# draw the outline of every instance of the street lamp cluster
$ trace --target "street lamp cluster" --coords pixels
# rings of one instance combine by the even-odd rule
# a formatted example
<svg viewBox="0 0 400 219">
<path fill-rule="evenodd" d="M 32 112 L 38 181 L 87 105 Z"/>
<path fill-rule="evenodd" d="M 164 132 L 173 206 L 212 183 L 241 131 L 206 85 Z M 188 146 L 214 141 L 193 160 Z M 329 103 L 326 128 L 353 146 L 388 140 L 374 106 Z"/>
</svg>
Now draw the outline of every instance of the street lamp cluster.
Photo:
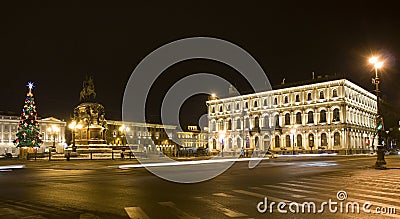
<svg viewBox="0 0 400 219">
<path fill-rule="evenodd" d="M 58 126 L 54 125 L 51 125 L 53 126 L 47 128 L 48 133 L 50 133 L 50 134 L 53 138 L 53 143 L 52 147 L 49 148 L 49 160 L 51 160 L 51 154 L 54 148 L 55 148 L 55 144 L 56 134 L 59 133 L 60 130 Z"/>
<path fill-rule="evenodd" d="M 75 121 L 72 121 L 69 125 L 70 130 L 71 128 L 72 134 L 72 139 L 73 143 L 72 150 L 74 152 L 76 152 L 76 141 L 75 139 L 76 129 L 81 129 L 83 126 Z"/>
<path fill-rule="evenodd" d="M 125 126 L 126 125 L 123 125 L 119 127 L 119 130 L 121 134 L 121 138 L 122 144 L 124 147 L 126 144 L 127 139 L 126 138 L 126 133 L 130 131 L 130 128 Z"/>
<path fill-rule="evenodd" d="M 375 164 L 375 168 L 380 169 L 384 169 L 386 164 L 386 162 L 384 159 L 384 151 L 382 143 L 382 130 L 384 129 L 383 124 L 383 119 L 380 110 L 380 92 L 379 88 L 380 80 L 378 73 L 378 69 L 382 69 L 384 62 L 380 60 L 379 61 L 379 57 L 374 56 L 370 58 L 369 59 L 369 63 L 373 65 L 375 72 L 375 78 L 372 79 L 372 83 L 375 85 L 375 89 L 377 100 L 377 107 L 376 126 L 378 138 L 377 149 L 377 159 Z"/>
</svg>

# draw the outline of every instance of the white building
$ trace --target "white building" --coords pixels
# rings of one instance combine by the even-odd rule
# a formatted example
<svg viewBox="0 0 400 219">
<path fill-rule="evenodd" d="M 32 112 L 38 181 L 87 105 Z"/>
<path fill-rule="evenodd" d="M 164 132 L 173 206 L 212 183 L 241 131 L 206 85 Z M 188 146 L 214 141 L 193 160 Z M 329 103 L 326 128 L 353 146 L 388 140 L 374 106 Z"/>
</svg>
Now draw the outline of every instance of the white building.
<svg viewBox="0 0 400 219">
<path fill-rule="evenodd" d="M 139 145 L 141 149 L 148 151 L 153 151 L 157 150 L 162 152 L 168 155 L 173 155 L 177 151 L 176 144 L 172 141 L 172 137 L 176 137 L 176 126 L 172 125 L 166 125 L 146 123 L 130 122 L 123 121 L 107 120 L 107 132 L 106 136 L 107 144 L 117 146 L 126 146 Z"/>
<path fill-rule="evenodd" d="M 42 152 L 49 147 L 55 144 L 57 152 L 62 152 L 64 147 L 65 139 L 65 132 L 66 122 L 60 120 L 52 117 L 42 119 L 38 119 L 39 126 L 42 137 L 43 144 L 41 146 L 38 150 L 38 152 Z M 16 134 L 20 118 L 19 116 L 0 115 L 0 155 L 7 153 L 11 153 L 15 155 L 19 154 L 19 150 L 15 146 L 13 142 L 16 138 Z M 48 129 L 55 127 L 55 131 Z"/>
<path fill-rule="evenodd" d="M 335 80 L 315 83 L 278 89 L 259 93 L 207 101 L 209 126 L 209 150 L 215 152 L 222 151 L 226 152 L 233 151 L 237 152 L 242 149 L 251 152 L 255 150 L 270 150 L 283 153 L 304 152 L 319 150 L 342 153 L 365 153 L 371 149 L 372 139 L 376 138 L 373 131 L 376 126 L 375 118 L 377 111 L 376 96 L 346 79 Z"/>
<path fill-rule="evenodd" d="M 183 148 L 205 148 L 208 142 L 208 131 L 206 126 L 205 130 L 207 131 L 199 130 L 198 130 L 197 126 L 188 126 L 188 131 L 177 132 L 177 136 L 178 142 Z"/>
</svg>

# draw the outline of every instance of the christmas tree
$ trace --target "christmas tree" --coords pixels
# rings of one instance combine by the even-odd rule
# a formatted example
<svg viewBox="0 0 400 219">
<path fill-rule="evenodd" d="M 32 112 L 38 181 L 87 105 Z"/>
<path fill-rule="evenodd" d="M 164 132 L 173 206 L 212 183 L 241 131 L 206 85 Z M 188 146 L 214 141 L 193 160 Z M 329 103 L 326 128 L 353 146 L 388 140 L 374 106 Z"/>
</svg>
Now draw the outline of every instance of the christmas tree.
<svg viewBox="0 0 400 219">
<path fill-rule="evenodd" d="M 18 130 L 16 134 L 17 139 L 14 140 L 14 144 L 18 147 L 39 147 L 42 142 L 41 140 L 41 136 L 39 127 L 39 123 L 37 121 L 37 115 L 36 106 L 33 95 L 32 91 L 35 85 L 31 82 L 28 82 L 27 87 L 29 88 L 29 92 L 27 94 L 22 112 L 19 123 Z"/>
</svg>

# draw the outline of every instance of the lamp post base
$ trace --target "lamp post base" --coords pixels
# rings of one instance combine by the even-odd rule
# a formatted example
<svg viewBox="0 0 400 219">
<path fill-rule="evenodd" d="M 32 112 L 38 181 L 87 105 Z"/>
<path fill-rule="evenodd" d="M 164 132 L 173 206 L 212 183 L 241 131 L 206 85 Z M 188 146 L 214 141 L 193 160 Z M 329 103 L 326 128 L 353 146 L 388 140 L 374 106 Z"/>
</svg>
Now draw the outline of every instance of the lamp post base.
<svg viewBox="0 0 400 219">
<path fill-rule="evenodd" d="M 377 159 L 375 165 L 375 169 L 386 169 L 386 162 L 384 158 L 385 153 L 384 152 L 383 146 L 379 145 L 381 146 L 377 146 Z"/>
</svg>

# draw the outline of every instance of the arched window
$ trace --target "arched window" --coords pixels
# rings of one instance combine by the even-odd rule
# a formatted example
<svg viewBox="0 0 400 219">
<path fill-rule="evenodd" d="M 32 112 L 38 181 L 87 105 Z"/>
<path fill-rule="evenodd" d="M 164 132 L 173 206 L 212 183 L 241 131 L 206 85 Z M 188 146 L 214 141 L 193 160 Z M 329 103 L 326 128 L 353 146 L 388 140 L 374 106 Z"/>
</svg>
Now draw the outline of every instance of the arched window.
<svg viewBox="0 0 400 219">
<path fill-rule="evenodd" d="M 215 113 L 215 107 L 212 107 L 212 108 L 211 112 L 214 113 Z"/>
<path fill-rule="evenodd" d="M 255 148 L 259 148 L 259 138 L 257 135 L 254 140 L 255 146 Z"/>
<path fill-rule="evenodd" d="M 263 142 L 264 150 L 269 150 L 271 145 L 270 144 L 270 139 L 269 135 L 265 135 L 263 139 Z"/>
<path fill-rule="evenodd" d="M 337 108 L 333 110 L 333 122 L 340 121 L 340 113 L 338 108 Z"/>
<path fill-rule="evenodd" d="M 277 115 L 279 114 L 275 115 L 274 119 L 275 125 L 275 127 L 279 127 L 280 126 L 279 123 L 279 115 Z"/>
<path fill-rule="evenodd" d="M 248 102 L 245 102 L 245 109 L 248 109 Z"/>
<path fill-rule="evenodd" d="M 280 148 L 280 138 L 277 134 L 275 137 L 275 148 Z"/>
<path fill-rule="evenodd" d="M 313 94 L 309 93 L 307 95 L 307 100 L 310 101 L 312 100 L 312 95 Z"/>
<path fill-rule="evenodd" d="M 321 136 L 321 146 L 327 146 L 328 144 L 327 138 L 327 134 L 326 133 L 322 133 Z"/>
<path fill-rule="evenodd" d="M 212 121 L 211 124 L 211 129 L 212 131 L 216 131 L 216 121 Z"/>
<path fill-rule="evenodd" d="M 290 113 L 286 113 L 285 116 L 285 125 L 290 125 Z"/>
<path fill-rule="evenodd" d="M 340 133 L 339 132 L 335 132 L 334 137 L 334 146 L 339 146 L 340 144 Z"/>
<path fill-rule="evenodd" d="M 233 146 L 232 140 L 230 137 L 228 140 L 228 147 L 230 150 Z"/>
<path fill-rule="evenodd" d="M 267 106 L 268 104 L 268 103 L 267 99 L 264 99 L 264 106 Z"/>
<path fill-rule="evenodd" d="M 320 113 L 320 123 L 326 123 L 326 111 L 325 110 L 321 110 Z"/>
<path fill-rule="evenodd" d="M 269 128 L 269 116 L 265 116 L 264 119 L 264 126 L 265 128 Z"/>
<path fill-rule="evenodd" d="M 223 112 L 223 107 L 221 105 L 219 108 L 219 112 Z"/>
<path fill-rule="evenodd" d="M 218 149 L 217 148 L 216 143 L 216 139 L 213 139 L 212 144 L 214 150 Z"/>
<path fill-rule="evenodd" d="M 255 108 L 258 107 L 258 101 L 254 101 L 254 106 Z"/>
<path fill-rule="evenodd" d="M 250 122 L 249 118 L 246 118 L 245 121 L 245 128 L 249 128 L 250 126 Z"/>
<path fill-rule="evenodd" d="M 236 127 L 237 129 L 241 129 L 241 120 L 242 119 L 238 118 L 236 120 Z"/>
<path fill-rule="evenodd" d="M 276 96 L 274 99 L 274 105 L 278 105 L 278 102 Z"/>
<path fill-rule="evenodd" d="M 324 92 L 322 91 L 320 91 L 319 99 L 324 99 L 325 97 L 324 96 Z"/>
<path fill-rule="evenodd" d="M 284 103 L 288 103 L 288 96 L 285 96 L 284 99 Z"/>
<path fill-rule="evenodd" d="M 296 103 L 297 102 L 300 102 L 300 97 L 298 93 L 295 98 Z"/>
<path fill-rule="evenodd" d="M 238 102 L 236 105 L 236 110 L 240 110 L 240 104 Z"/>
<path fill-rule="evenodd" d="M 254 124 L 254 128 L 259 128 L 259 117 L 255 117 Z"/>
<path fill-rule="evenodd" d="M 237 147 L 240 148 L 242 147 L 242 142 L 240 137 L 237 137 Z"/>
<path fill-rule="evenodd" d="M 301 112 L 297 112 L 299 113 L 296 113 L 296 124 L 302 124 L 302 118 L 301 118 L 302 116 Z"/>
<path fill-rule="evenodd" d="M 290 135 L 286 135 L 285 138 L 286 143 L 286 147 L 291 147 L 291 142 Z"/>
<path fill-rule="evenodd" d="M 302 136 L 303 135 L 299 134 L 297 136 L 297 142 L 296 140 L 297 146 L 298 147 L 302 147 Z"/>
<path fill-rule="evenodd" d="M 331 92 L 333 92 L 332 96 L 334 97 L 338 97 L 337 90 L 335 89 Z"/>
<path fill-rule="evenodd" d="M 232 122 L 230 118 L 228 121 L 228 125 L 227 130 L 232 130 Z"/>
<path fill-rule="evenodd" d="M 309 146 L 311 149 L 314 147 L 314 135 L 313 134 L 309 134 L 308 138 Z"/>
<path fill-rule="evenodd" d="M 228 104 L 226 106 L 227 111 L 230 111 L 231 109 L 230 110 L 231 106 L 232 105 Z"/>
<path fill-rule="evenodd" d="M 219 130 L 224 130 L 224 122 L 225 121 L 221 120 L 219 122 Z"/>
<path fill-rule="evenodd" d="M 314 117 L 313 119 L 314 116 L 312 111 L 309 111 L 308 114 L 308 123 L 314 123 Z"/>
</svg>

